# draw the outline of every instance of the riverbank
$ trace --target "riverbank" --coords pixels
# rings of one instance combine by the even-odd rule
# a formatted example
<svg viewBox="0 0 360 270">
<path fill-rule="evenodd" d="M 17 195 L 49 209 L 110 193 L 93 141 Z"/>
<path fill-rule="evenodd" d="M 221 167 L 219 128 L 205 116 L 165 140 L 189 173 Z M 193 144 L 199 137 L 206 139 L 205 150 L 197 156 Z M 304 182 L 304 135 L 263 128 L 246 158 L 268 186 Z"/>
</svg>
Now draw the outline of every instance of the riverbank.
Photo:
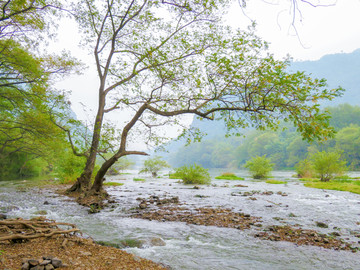
<svg viewBox="0 0 360 270">
<path fill-rule="evenodd" d="M 4 184 L 0 196 L 1 205 L 0 209 L 10 217 L 21 217 L 29 219 L 43 214 L 49 219 L 76 224 L 87 235 L 92 237 L 95 241 L 119 248 L 140 257 L 163 263 L 179 270 L 248 268 L 255 269 L 318 269 L 322 268 L 335 269 L 357 269 L 359 252 L 353 253 L 345 243 L 349 243 L 354 247 L 359 247 L 358 240 L 359 226 L 358 222 L 360 200 L 359 195 L 347 192 L 329 191 L 304 187 L 300 181 L 280 172 L 275 178 L 288 183 L 276 185 L 250 179 L 242 180 L 213 180 L 212 185 L 196 187 L 182 184 L 165 176 L 160 178 L 147 178 L 141 182 L 133 180 L 138 174 L 111 177 L 107 180 L 121 185 L 106 187 L 114 202 L 97 214 L 90 214 L 89 209 L 78 204 L 74 199 L 54 193 L 54 189 L 38 188 L 27 189 L 21 182 Z M 333 239 L 344 239 L 342 245 L 335 244 Z M 161 240 L 161 245 L 154 245 L 152 239 Z M 251 218 L 261 218 L 260 222 Z M 249 226 L 243 226 L 245 221 Z"/>
<path fill-rule="evenodd" d="M 85 239 L 75 236 L 68 237 L 60 236 L 53 238 L 40 238 L 18 243 L 0 242 L 0 269 L 20 269 L 23 261 L 26 259 L 40 259 L 44 256 L 52 256 L 60 259 L 64 265 L 61 269 L 88 270 L 111 270 L 122 269 L 126 270 L 143 269 L 157 269 L 161 270 L 168 269 L 147 259 L 144 259 L 116 248 L 103 246 L 97 244 L 89 239 Z"/>
</svg>

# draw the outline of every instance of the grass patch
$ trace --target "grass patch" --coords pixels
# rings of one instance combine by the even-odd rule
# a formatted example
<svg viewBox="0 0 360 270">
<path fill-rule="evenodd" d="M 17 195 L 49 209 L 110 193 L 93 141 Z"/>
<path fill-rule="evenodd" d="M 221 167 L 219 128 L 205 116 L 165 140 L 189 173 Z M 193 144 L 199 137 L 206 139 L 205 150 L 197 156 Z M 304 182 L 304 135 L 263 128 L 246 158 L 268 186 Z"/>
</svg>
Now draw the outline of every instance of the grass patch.
<svg viewBox="0 0 360 270">
<path fill-rule="evenodd" d="M 103 185 L 108 186 L 120 186 L 124 185 L 124 183 L 112 182 L 104 182 Z"/>
<path fill-rule="evenodd" d="M 141 178 L 133 178 L 133 181 L 144 182 L 145 182 L 145 179 Z"/>
<path fill-rule="evenodd" d="M 287 182 L 286 181 L 274 180 L 267 180 L 266 183 L 271 184 L 286 184 Z"/>
<path fill-rule="evenodd" d="M 215 179 L 228 180 L 244 180 L 244 178 L 236 176 L 235 174 L 231 173 L 223 173 L 222 175 L 215 177 Z"/>
<path fill-rule="evenodd" d="M 320 182 L 320 179 L 316 178 L 299 178 L 300 181 L 309 182 Z"/>
<path fill-rule="evenodd" d="M 304 186 L 314 188 L 322 189 L 335 190 L 342 191 L 346 191 L 358 194 L 360 194 L 360 181 L 339 180 L 338 180 L 337 181 L 323 182 L 317 181 L 319 182 L 308 182 L 304 183 Z"/>
</svg>

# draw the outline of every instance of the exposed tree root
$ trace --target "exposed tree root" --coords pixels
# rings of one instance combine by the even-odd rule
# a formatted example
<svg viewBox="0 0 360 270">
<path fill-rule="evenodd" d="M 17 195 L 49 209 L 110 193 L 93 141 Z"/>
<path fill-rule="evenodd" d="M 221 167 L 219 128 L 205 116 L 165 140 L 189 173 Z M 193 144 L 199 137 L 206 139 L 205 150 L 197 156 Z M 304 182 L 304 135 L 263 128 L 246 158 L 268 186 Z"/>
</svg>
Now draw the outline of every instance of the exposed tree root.
<svg viewBox="0 0 360 270">
<path fill-rule="evenodd" d="M 14 219 L 0 220 L 0 241 L 4 241 L 7 240 L 11 241 L 18 240 L 24 240 L 37 238 L 44 237 L 50 237 L 58 234 L 67 235 L 76 232 L 80 231 L 74 224 L 58 222 L 41 217 L 34 219 L 29 220 L 19 219 Z M 67 229 L 61 229 L 57 225 L 71 227 Z"/>
</svg>

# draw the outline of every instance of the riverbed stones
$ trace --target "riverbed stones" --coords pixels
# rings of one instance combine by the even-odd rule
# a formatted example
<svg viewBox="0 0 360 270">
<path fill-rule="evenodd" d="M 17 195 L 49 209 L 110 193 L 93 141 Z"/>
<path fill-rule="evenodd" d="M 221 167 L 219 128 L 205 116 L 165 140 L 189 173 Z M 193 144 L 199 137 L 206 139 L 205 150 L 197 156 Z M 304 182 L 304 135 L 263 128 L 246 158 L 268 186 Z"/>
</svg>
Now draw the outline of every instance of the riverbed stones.
<svg viewBox="0 0 360 270">
<path fill-rule="evenodd" d="M 352 247 L 350 243 L 346 243 L 341 239 L 334 238 L 334 235 L 328 235 L 319 233 L 313 230 L 308 230 L 300 228 L 293 227 L 288 225 L 281 226 L 277 226 L 273 225 L 275 226 L 270 226 L 263 232 L 256 233 L 254 236 L 258 238 L 273 241 L 283 241 L 292 242 L 298 245 L 306 245 L 317 246 L 329 249 L 331 248 L 337 250 L 348 250 L 354 252 L 358 250 L 356 247 Z"/>
<path fill-rule="evenodd" d="M 242 230 L 250 228 L 252 226 L 256 226 L 260 222 L 260 218 L 251 216 L 252 215 L 232 211 L 231 209 L 215 208 L 204 207 L 192 209 L 184 207 L 172 206 L 166 206 L 162 205 L 157 209 L 145 209 L 135 213 L 131 216 L 135 218 L 140 218 L 150 220 L 156 220 L 165 222 L 168 221 L 176 221 L 185 222 L 188 224 L 211 226 L 234 228 Z"/>
<path fill-rule="evenodd" d="M 328 225 L 327 224 L 323 222 L 318 222 L 317 220 L 316 225 L 317 227 L 324 228 L 328 228 Z"/>
<path fill-rule="evenodd" d="M 63 265 L 62 261 L 59 259 L 55 257 L 51 256 L 45 256 L 41 259 L 24 259 L 22 263 L 21 270 L 50 270 L 62 267 Z"/>
</svg>

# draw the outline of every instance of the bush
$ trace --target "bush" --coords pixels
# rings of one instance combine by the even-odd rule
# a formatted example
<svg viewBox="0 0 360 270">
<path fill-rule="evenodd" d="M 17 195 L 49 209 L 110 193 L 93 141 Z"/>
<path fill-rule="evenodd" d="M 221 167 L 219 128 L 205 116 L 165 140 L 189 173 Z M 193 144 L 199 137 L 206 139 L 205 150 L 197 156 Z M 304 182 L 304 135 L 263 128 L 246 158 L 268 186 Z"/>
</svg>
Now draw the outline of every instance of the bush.
<svg viewBox="0 0 360 270">
<path fill-rule="evenodd" d="M 261 179 L 268 178 L 270 175 L 271 170 L 272 172 L 273 166 L 274 164 L 270 162 L 270 159 L 266 158 L 266 155 L 263 156 L 257 156 L 246 162 L 247 163 L 243 166 L 246 168 L 250 171 L 251 174 L 254 179 Z"/>
<path fill-rule="evenodd" d="M 143 167 L 140 171 L 139 173 L 151 173 L 153 177 L 157 177 L 158 172 L 162 169 L 165 168 L 170 168 L 170 166 L 166 161 L 162 160 L 161 161 L 161 157 L 157 156 L 156 157 L 145 160 L 144 163 Z"/>
<path fill-rule="evenodd" d="M 345 160 L 340 160 L 341 156 L 340 153 L 334 152 L 330 152 L 322 151 L 316 153 L 311 156 L 311 157 L 312 162 L 313 160 L 314 168 L 316 172 L 320 178 L 321 181 L 325 182 L 329 181 L 335 177 L 336 176 L 342 175 L 347 169 Z"/>
<path fill-rule="evenodd" d="M 184 184 L 210 184 L 211 180 L 208 170 L 199 165 L 195 164 L 194 165 L 188 166 L 183 166 L 179 168 L 178 167 L 173 175 L 172 173 L 173 178 L 175 176 L 181 179 L 182 179 Z"/>
<path fill-rule="evenodd" d="M 76 178 L 80 176 L 84 169 L 86 160 L 84 157 L 80 157 L 73 155 L 73 153 L 69 151 L 63 153 L 63 155 L 58 157 L 58 160 L 56 164 L 55 171 L 60 180 L 60 183 L 65 184 L 71 183 L 76 180 Z"/>
<path fill-rule="evenodd" d="M 296 172 L 298 177 L 301 178 L 311 178 L 315 177 L 315 170 L 313 164 L 307 159 L 303 159 L 305 160 L 300 161 L 295 167 Z"/>
</svg>

